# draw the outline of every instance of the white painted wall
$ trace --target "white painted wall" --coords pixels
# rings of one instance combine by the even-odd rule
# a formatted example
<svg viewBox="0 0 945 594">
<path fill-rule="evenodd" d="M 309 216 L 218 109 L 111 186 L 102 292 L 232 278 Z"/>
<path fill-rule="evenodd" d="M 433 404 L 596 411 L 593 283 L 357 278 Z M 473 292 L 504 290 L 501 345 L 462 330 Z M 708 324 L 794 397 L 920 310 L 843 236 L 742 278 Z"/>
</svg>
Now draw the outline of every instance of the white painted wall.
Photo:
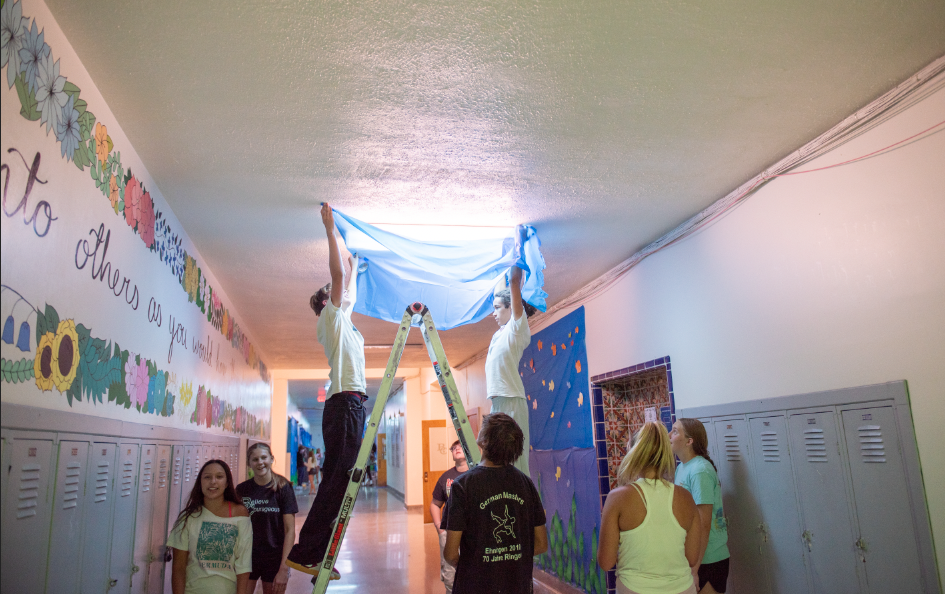
<svg viewBox="0 0 945 594">
<path fill-rule="evenodd" d="M 591 376 L 670 354 L 677 406 L 688 407 L 827 390 L 905 379 L 908 385 L 940 571 L 945 582 L 945 363 L 945 131 L 877 157 L 831 170 L 777 179 L 708 229 L 643 261 L 608 291 L 586 303 L 588 360 Z M 802 169 L 814 169 L 866 154 L 913 135 L 945 119 L 945 89 L 938 92 Z M 485 402 L 482 362 L 466 367 L 466 401 Z"/>
<path fill-rule="evenodd" d="M 405 417 L 400 415 L 406 413 L 406 389 L 402 388 L 396 393 L 391 395 L 385 408 L 385 430 L 387 437 L 386 459 L 387 463 L 387 486 L 401 493 L 405 493 L 405 459 L 403 445 L 404 433 L 406 426 Z M 402 440 L 399 445 L 394 443 L 398 439 Z"/>
</svg>

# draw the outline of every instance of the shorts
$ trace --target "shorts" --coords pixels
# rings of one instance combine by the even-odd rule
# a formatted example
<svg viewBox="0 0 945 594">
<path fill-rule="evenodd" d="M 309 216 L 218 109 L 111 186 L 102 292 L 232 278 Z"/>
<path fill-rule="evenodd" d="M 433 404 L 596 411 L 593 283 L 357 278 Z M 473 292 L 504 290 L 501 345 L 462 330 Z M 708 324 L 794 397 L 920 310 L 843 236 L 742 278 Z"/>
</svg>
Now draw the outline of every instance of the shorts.
<svg viewBox="0 0 945 594">
<path fill-rule="evenodd" d="M 252 561 L 252 569 L 249 580 L 257 580 L 261 579 L 264 583 L 272 583 L 275 577 L 282 565 L 282 560 L 281 555 L 274 557 L 264 557 L 262 558 L 254 557 Z"/>
<path fill-rule="evenodd" d="M 699 590 L 701 591 L 706 583 L 710 583 L 715 591 L 721 594 L 726 593 L 726 587 L 729 571 L 729 563 L 730 559 L 727 558 L 717 562 L 701 565 L 698 570 Z"/>
</svg>

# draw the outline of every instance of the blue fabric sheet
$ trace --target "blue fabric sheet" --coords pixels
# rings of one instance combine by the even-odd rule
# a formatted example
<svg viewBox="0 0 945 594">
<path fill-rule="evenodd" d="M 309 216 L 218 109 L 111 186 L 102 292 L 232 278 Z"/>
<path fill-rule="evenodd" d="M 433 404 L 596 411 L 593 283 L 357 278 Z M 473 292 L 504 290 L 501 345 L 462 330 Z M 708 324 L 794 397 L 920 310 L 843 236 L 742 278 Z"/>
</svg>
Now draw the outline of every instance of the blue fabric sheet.
<svg viewBox="0 0 945 594">
<path fill-rule="evenodd" d="M 524 270 L 523 299 L 541 311 L 546 309 L 543 281 L 544 260 L 540 251 L 540 241 L 535 228 L 526 225 L 510 228 L 508 237 L 499 239 L 423 242 L 403 237 L 362 222 L 334 209 L 335 224 L 349 251 L 357 254 L 368 262 L 367 269 L 358 275 L 358 298 L 354 311 L 372 317 L 396 323 L 400 322 L 407 306 L 416 301 L 423 302 L 430 310 L 439 330 L 445 330 L 481 320 L 492 312 L 492 292 L 499 278 L 515 265 Z"/>
</svg>

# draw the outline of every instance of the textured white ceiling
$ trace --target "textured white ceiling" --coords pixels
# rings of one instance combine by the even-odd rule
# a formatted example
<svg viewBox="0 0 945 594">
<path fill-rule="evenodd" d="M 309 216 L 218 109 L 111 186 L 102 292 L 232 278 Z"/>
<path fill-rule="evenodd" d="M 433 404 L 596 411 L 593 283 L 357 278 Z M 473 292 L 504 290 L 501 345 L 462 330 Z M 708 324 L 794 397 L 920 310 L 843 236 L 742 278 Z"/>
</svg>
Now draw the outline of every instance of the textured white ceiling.
<svg viewBox="0 0 945 594">
<path fill-rule="evenodd" d="M 327 279 L 327 251 L 316 208 L 324 199 L 368 222 L 504 225 L 527 222 L 539 228 L 548 265 L 546 288 L 553 304 L 944 53 L 945 1 L 844 0 L 783 3 L 728 0 L 714 3 L 527 1 L 448 3 L 432 1 L 298 2 L 138 2 L 91 0 L 46 0 L 180 220 L 222 285 L 272 368 L 325 367 L 307 297 Z M 485 347 L 495 327 L 489 319 L 444 336 L 451 361 L 458 363 Z M 391 324 L 362 319 L 356 321 L 370 344 L 390 343 L 395 329 Z M 384 366 L 387 353 L 369 350 L 368 366 Z M 405 362 L 420 364 L 427 356 L 420 348 L 406 353 Z"/>
</svg>

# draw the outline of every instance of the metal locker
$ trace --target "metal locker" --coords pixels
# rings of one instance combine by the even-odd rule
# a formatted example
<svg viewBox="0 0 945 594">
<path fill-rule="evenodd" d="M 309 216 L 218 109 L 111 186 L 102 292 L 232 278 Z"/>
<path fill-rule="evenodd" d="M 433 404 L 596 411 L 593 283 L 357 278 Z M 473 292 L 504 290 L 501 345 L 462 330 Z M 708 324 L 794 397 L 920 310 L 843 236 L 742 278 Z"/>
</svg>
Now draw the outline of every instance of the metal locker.
<svg viewBox="0 0 945 594">
<path fill-rule="evenodd" d="M 115 487 L 115 460 L 117 447 L 117 443 L 97 442 L 92 444 L 89 459 L 89 469 L 86 482 L 86 501 L 84 519 L 82 572 L 80 590 L 83 594 L 99 594 L 109 588 L 109 567 L 112 526 L 113 507 L 116 494 Z"/>
<path fill-rule="evenodd" d="M 891 406 L 885 406 L 841 411 L 859 529 L 855 546 L 865 569 L 869 590 L 873 593 L 900 592 L 904 594 L 923 592 L 918 546 L 902 456 L 895 414 Z"/>
<path fill-rule="evenodd" d="M 767 577 L 760 549 L 761 534 L 758 527 L 761 523 L 761 517 L 754 497 L 751 476 L 751 459 L 748 422 L 743 418 L 715 421 L 716 447 L 719 456 L 715 461 L 720 478 L 723 506 L 728 528 L 728 545 L 730 553 L 730 582 L 738 594 L 769 592 Z"/>
<path fill-rule="evenodd" d="M 198 467 L 198 473 L 200 467 L 212 458 L 212 450 L 210 445 L 206 444 L 202 444 L 200 447 L 200 451 L 201 463 Z M 199 476 L 195 479 L 199 481 Z"/>
<path fill-rule="evenodd" d="M 82 568 L 83 520 L 84 511 L 89 499 L 85 490 L 87 477 L 89 442 L 63 441 L 59 445 L 59 451 L 50 536 L 46 591 L 52 594 L 65 594 L 77 591 Z"/>
<path fill-rule="evenodd" d="M 175 445 L 172 451 L 172 458 L 173 462 L 170 483 L 166 534 L 170 533 L 170 528 L 175 522 L 179 514 L 190 494 L 190 490 L 184 490 L 184 484 L 183 477 L 185 473 L 184 467 L 186 459 L 186 452 L 189 446 Z M 163 591 L 167 594 L 172 594 L 172 586 L 170 577 L 171 565 L 166 563 L 165 569 L 166 573 Z"/>
<path fill-rule="evenodd" d="M 703 424 L 707 434 L 708 445 L 707 447 L 709 454 L 714 462 L 720 458 L 716 445 L 716 440 L 715 425 L 712 419 L 699 419 Z"/>
<path fill-rule="evenodd" d="M 44 592 L 51 513 L 50 492 L 53 464 L 53 440 L 23 439 L 14 439 L 7 445 L 9 460 L 8 492 L 4 496 L 2 518 L 2 563 L 0 571 L 0 591 L 29 594 Z M 34 568 L 28 572 L 23 568 Z"/>
<path fill-rule="evenodd" d="M 171 445 L 157 445 L 156 472 L 153 494 L 151 525 L 151 540 L 150 544 L 151 560 L 148 578 L 148 594 L 154 594 L 162 591 L 166 561 L 165 555 L 168 530 L 168 509 L 171 475 Z"/>
<path fill-rule="evenodd" d="M 140 446 L 135 443 L 122 443 L 118 445 L 114 494 L 109 571 L 109 594 L 126 594 L 130 592 L 132 581 L 133 551 L 135 518 L 135 508 L 137 497 L 136 480 Z"/>
<path fill-rule="evenodd" d="M 854 540 L 851 516 L 837 431 L 835 415 L 832 411 L 791 414 L 789 418 L 790 444 L 794 455 L 792 460 L 794 468 L 802 522 L 801 537 L 810 568 L 811 584 L 813 592 L 829 594 L 857 593 L 861 590 L 853 544 Z"/>
<path fill-rule="evenodd" d="M 751 438 L 754 485 L 752 492 L 758 494 L 757 503 L 761 514 L 760 533 L 760 546 L 764 552 L 771 591 L 778 594 L 802 594 L 810 591 L 802 543 L 798 537 L 801 532 L 787 432 L 787 423 L 783 414 L 775 416 L 755 417 L 749 419 Z"/>
<path fill-rule="evenodd" d="M 137 489 L 138 493 L 135 514 L 135 525 L 131 593 L 136 594 L 144 594 L 147 589 L 149 578 L 149 570 L 151 563 L 151 523 L 154 491 L 155 469 L 155 463 L 157 456 L 157 446 L 153 444 L 144 444 L 140 446 L 141 456 L 139 466 Z"/>
</svg>

